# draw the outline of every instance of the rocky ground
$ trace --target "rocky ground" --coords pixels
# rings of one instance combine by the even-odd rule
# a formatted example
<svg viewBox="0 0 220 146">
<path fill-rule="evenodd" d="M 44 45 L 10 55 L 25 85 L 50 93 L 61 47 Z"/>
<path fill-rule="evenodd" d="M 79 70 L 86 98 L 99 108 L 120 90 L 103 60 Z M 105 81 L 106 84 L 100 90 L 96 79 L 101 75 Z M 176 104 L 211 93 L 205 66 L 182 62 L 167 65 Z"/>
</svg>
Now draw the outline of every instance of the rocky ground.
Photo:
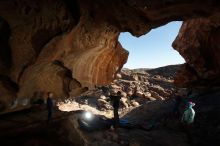
<svg viewBox="0 0 220 146">
<path fill-rule="evenodd" d="M 144 127 L 132 128 L 130 129 L 120 128 L 116 131 L 112 130 L 100 131 L 89 133 L 80 131 L 77 126 L 74 129 L 80 133 L 81 143 L 83 140 L 84 145 L 92 145 L 96 146 L 100 145 L 143 146 L 149 145 L 154 146 L 158 146 L 162 145 L 167 146 L 191 146 L 203 145 L 201 146 L 211 145 L 215 146 L 219 145 L 218 139 L 219 133 L 219 125 L 217 121 L 219 121 L 219 108 L 217 108 L 220 103 L 218 98 L 219 94 L 219 88 L 201 89 L 194 89 L 192 93 L 193 98 L 185 100 L 190 100 L 196 103 L 195 109 L 196 113 L 195 124 L 190 128 L 189 132 L 185 130 L 181 123 L 181 116 L 174 116 L 173 111 L 175 104 L 175 94 L 177 90 L 182 97 L 186 98 L 187 89 L 181 89 L 173 86 L 174 76 L 179 67 L 178 65 L 174 65 L 155 69 L 138 69 L 132 70 L 124 69 L 117 75 L 117 79 L 112 82 L 111 85 L 102 87 L 97 87 L 97 89 L 86 92 L 81 96 L 73 100 L 69 100 L 60 104 L 59 108 L 64 111 L 72 111 L 77 108 L 92 112 L 96 114 L 103 115 L 107 117 L 111 117 L 113 116 L 111 104 L 107 93 L 109 92 L 113 94 L 120 90 L 123 96 L 121 99 L 121 108 L 119 111 L 121 118 L 131 121 L 133 123 L 142 125 Z M 69 118 L 72 119 L 69 125 L 78 125 L 76 124 L 77 114 Z M 183 102 L 179 109 L 182 114 L 185 106 Z M 215 105 L 211 102 L 215 100 Z"/>
<path fill-rule="evenodd" d="M 78 146 L 82 145 L 87 146 L 144 146 L 148 145 L 155 146 L 205 146 L 209 145 L 216 146 L 220 144 L 218 140 L 220 133 L 219 119 L 220 115 L 219 107 L 220 103 L 219 97 L 220 95 L 219 88 L 201 89 L 193 90 L 193 96 L 190 100 L 196 103 L 195 109 L 196 113 L 195 122 L 190 128 L 189 133 L 182 126 L 180 117 L 172 115 L 175 103 L 174 94 L 178 89 L 173 84 L 173 77 L 179 66 L 169 66 L 155 69 L 144 69 L 132 70 L 124 69 L 117 75 L 117 79 L 108 86 L 98 88 L 89 91 L 78 97 L 58 102 L 58 108 L 53 115 L 53 120 L 49 123 L 46 122 L 46 116 L 45 105 L 37 107 L 32 107 L 32 109 L 8 115 L 2 116 L 0 130 L 8 132 L 1 132 L 0 135 L 4 140 L 1 142 L 5 145 L 42 145 L 58 145 L 56 146 L 65 145 Z M 139 126 L 135 126 L 130 128 L 109 129 L 100 131 L 87 132 L 80 129 L 77 120 L 82 114 L 82 110 L 91 112 L 97 115 L 103 115 L 110 118 L 112 117 L 112 107 L 108 96 L 106 90 L 113 94 L 118 91 L 122 91 L 121 107 L 119 112 L 121 119 L 125 119 Z M 181 104 L 180 111 L 182 112 L 184 104 Z M 182 94 L 185 92 L 179 92 Z"/>
<path fill-rule="evenodd" d="M 132 70 L 126 69 L 122 69 L 122 71 L 116 75 L 117 77 L 110 85 L 98 87 L 94 90 L 90 90 L 87 92 L 76 98 L 75 97 L 64 102 L 60 102 L 59 105 L 60 109 L 64 111 L 71 111 L 77 107 L 77 104 L 73 102 L 75 101 L 83 106 L 87 105 L 99 110 L 100 111 L 104 111 L 107 113 L 113 109 L 111 105 L 111 101 L 109 95 L 118 93 L 116 91 L 121 91 L 122 98 L 120 99 L 121 105 L 121 113 L 125 113 L 124 114 L 134 108 L 149 102 L 156 101 L 156 100 L 161 101 L 171 98 L 173 96 L 177 89 L 173 84 L 175 74 L 179 67 L 177 64 L 172 66 L 168 66 L 155 69 L 138 69 Z"/>
</svg>

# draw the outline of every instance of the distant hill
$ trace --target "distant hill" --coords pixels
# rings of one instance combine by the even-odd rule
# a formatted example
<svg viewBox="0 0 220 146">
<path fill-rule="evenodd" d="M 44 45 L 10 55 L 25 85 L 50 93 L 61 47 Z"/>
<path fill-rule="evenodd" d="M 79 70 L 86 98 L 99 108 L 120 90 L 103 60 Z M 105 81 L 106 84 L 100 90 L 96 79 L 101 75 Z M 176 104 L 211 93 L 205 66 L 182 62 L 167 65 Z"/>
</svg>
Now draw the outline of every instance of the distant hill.
<svg viewBox="0 0 220 146">
<path fill-rule="evenodd" d="M 133 73 L 144 74 L 157 75 L 167 78 L 173 79 L 176 73 L 179 69 L 181 64 L 177 64 L 179 65 L 170 65 L 157 68 L 142 68 L 132 69 L 124 68 L 123 67 L 122 72 L 125 71 L 131 71 Z"/>
</svg>

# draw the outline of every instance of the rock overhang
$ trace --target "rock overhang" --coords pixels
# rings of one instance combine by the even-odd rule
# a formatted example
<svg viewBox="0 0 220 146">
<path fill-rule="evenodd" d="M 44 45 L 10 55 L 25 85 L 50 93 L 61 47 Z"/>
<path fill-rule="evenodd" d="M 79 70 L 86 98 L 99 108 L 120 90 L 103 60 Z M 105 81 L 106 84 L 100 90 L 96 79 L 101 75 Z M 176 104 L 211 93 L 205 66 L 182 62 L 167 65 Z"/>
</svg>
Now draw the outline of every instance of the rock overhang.
<svg viewBox="0 0 220 146">
<path fill-rule="evenodd" d="M 176 20 L 183 20 L 184 22 L 179 34 L 173 44 L 173 47 L 184 57 L 186 61 L 176 78 L 176 84 L 184 87 L 191 85 L 196 86 L 201 85 L 205 86 L 208 81 L 212 86 L 219 85 L 219 60 L 218 53 L 220 49 L 218 44 L 219 34 L 219 15 L 220 7 L 219 2 L 215 0 L 203 1 L 191 0 L 193 1 L 183 0 L 165 0 L 149 1 L 143 0 L 139 1 L 125 0 L 126 1 L 110 0 L 105 1 L 99 0 L 83 0 L 71 2 L 68 0 L 43 1 L 17 0 L 0 1 L 0 18 L 9 25 L 10 35 L 5 41 L 1 39 L 1 43 L 0 47 L 10 53 L 9 66 L 1 58 L 0 66 L 1 68 L 0 75 L 9 78 L 11 82 L 17 86 L 18 90 L 6 88 L 5 82 L 1 82 L 1 94 L 0 101 L 4 108 L 9 108 L 13 101 L 17 99 L 35 99 L 36 93 L 42 93 L 43 95 L 47 92 L 53 92 L 57 98 L 77 95 L 84 91 L 86 87 L 92 88 L 96 85 L 102 85 L 110 83 L 126 61 L 128 56 L 128 51 L 124 50 L 118 41 L 119 33 L 127 31 L 137 37 L 147 33 L 152 29 Z M 54 61 L 61 62 L 55 64 Z"/>
</svg>

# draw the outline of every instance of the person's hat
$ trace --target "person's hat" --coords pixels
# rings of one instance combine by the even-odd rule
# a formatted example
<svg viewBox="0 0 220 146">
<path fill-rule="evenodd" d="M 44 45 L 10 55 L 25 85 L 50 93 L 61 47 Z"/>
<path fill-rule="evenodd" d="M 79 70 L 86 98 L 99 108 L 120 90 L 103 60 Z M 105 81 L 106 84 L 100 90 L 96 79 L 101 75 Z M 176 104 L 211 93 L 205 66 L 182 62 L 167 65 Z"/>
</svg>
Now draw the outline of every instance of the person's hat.
<svg viewBox="0 0 220 146">
<path fill-rule="evenodd" d="M 117 95 L 121 95 L 121 91 L 117 91 Z"/>
<path fill-rule="evenodd" d="M 192 107 L 195 106 L 195 103 L 194 103 L 190 101 L 189 103 L 188 101 L 188 105 L 191 105 Z"/>
</svg>

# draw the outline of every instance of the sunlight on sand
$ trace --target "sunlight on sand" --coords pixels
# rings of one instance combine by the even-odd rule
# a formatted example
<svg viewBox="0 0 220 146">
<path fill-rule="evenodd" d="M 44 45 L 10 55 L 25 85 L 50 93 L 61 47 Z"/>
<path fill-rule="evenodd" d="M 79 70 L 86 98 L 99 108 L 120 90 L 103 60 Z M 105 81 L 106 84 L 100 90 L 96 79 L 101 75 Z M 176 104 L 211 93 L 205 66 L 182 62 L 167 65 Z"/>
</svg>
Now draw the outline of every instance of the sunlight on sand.
<svg viewBox="0 0 220 146">
<path fill-rule="evenodd" d="M 90 112 L 94 114 L 101 115 L 103 115 L 109 118 L 113 118 L 113 110 L 111 110 L 101 111 L 95 108 L 85 104 L 79 104 L 78 102 L 69 100 L 65 100 L 65 102 L 58 102 L 57 105 L 59 110 L 62 111 L 68 112 L 82 110 Z M 126 114 L 136 108 L 134 107 L 130 108 L 124 109 L 119 109 L 119 115 L 122 116 Z"/>
<path fill-rule="evenodd" d="M 69 112 L 73 111 L 82 110 L 88 111 L 94 114 L 103 115 L 107 117 L 112 118 L 113 116 L 113 114 L 111 110 L 107 111 L 100 111 L 95 108 L 88 105 L 82 104 L 77 103 L 79 102 L 73 101 L 68 101 L 64 102 L 58 102 L 58 104 L 57 105 L 59 110 Z"/>
</svg>

